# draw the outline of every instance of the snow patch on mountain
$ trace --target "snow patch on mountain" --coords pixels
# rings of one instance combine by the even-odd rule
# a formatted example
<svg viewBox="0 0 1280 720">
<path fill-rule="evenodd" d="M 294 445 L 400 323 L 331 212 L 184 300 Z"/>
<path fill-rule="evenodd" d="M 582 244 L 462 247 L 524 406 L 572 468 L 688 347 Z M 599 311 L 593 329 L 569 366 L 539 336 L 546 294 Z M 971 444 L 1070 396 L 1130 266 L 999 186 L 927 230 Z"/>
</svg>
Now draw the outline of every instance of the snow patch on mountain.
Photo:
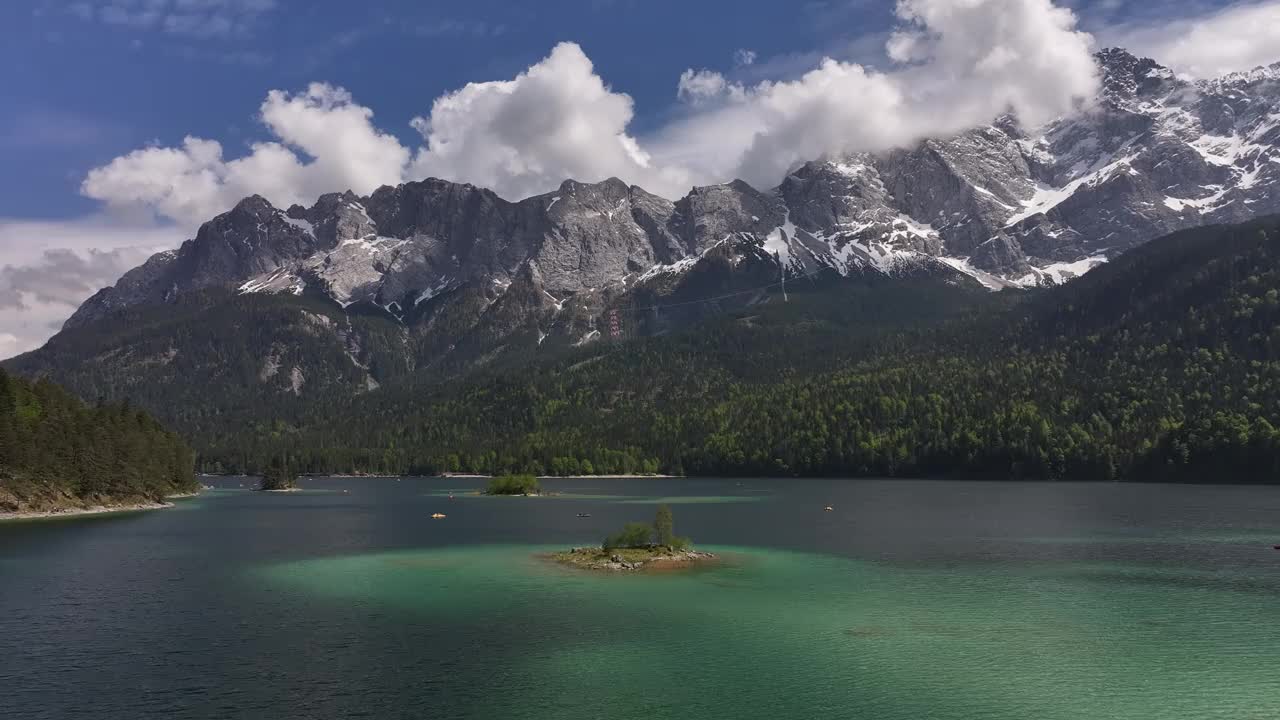
<svg viewBox="0 0 1280 720">
<path fill-rule="evenodd" d="M 1012 281 L 1016 285 L 1024 287 L 1031 287 L 1047 284 L 1061 284 L 1084 274 L 1107 261 L 1107 256 L 1099 255 L 1070 262 L 1054 263 L 1041 268 L 1037 268 L 1025 275 Z"/>
<path fill-rule="evenodd" d="M 938 260 L 977 281 L 989 290 L 998 291 L 1011 287 L 1014 283 L 974 267 L 967 258 L 959 258 L 940 256 Z"/>
<path fill-rule="evenodd" d="M 763 247 L 770 253 L 779 257 L 783 265 L 789 265 L 791 256 L 791 242 L 796 236 L 797 228 L 790 218 L 790 209 L 785 209 L 784 214 L 784 219 L 782 224 L 767 235 Z"/>
</svg>

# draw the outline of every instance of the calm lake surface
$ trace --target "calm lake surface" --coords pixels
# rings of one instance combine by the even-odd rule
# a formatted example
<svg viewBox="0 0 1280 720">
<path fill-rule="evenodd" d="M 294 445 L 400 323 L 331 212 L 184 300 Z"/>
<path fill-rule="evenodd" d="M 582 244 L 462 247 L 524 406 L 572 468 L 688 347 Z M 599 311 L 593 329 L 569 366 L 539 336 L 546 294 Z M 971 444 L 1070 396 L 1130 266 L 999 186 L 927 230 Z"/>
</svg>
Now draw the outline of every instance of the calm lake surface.
<svg viewBox="0 0 1280 720">
<path fill-rule="evenodd" d="M 814 480 L 562 480 L 544 484 L 566 496 L 537 498 L 447 497 L 479 487 L 480 481 L 452 479 L 304 479 L 305 493 L 274 495 L 245 492 L 239 478 L 219 478 L 216 489 L 173 510 L 84 519 L 0 524 L 0 716 L 16 718 L 610 718 L 1121 719 L 1280 719 L 1280 551 L 1280 488 L 1136 485 Z M 594 543 L 629 520 L 650 520 L 659 501 L 672 504 L 678 532 L 731 559 L 721 567 L 683 574 L 609 576 L 568 571 L 536 559 L 541 550 Z"/>
</svg>

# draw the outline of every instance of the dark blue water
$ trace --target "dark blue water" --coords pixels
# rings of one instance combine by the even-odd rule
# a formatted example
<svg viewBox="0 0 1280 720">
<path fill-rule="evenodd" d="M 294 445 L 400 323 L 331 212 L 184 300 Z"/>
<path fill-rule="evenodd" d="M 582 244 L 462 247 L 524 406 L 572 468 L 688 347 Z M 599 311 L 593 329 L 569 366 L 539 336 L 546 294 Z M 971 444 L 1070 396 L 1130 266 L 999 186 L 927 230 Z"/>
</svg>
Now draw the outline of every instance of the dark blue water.
<svg viewBox="0 0 1280 720">
<path fill-rule="evenodd" d="M 324 479 L 303 481 L 309 492 L 275 496 L 240 490 L 241 479 L 222 478 L 216 490 L 171 510 L 92 518 L 0 524 L 0 716 L 19 718 L 854 717 L 1280 717 L 1280 551 L 1280 488 L 1247 487 L 802 480 L 564 480 L 545 483 L 565 497 L 525 499 L 467 497 L 480 481 L 425 479 Z M 648 520 L 663 500 L 674 508 L 678 533 L 728 552 L 736 564 L 694 577 L 603 581 L 537 565 L 536 548 L 594 543 L 629 520 Z"/>
</svg>

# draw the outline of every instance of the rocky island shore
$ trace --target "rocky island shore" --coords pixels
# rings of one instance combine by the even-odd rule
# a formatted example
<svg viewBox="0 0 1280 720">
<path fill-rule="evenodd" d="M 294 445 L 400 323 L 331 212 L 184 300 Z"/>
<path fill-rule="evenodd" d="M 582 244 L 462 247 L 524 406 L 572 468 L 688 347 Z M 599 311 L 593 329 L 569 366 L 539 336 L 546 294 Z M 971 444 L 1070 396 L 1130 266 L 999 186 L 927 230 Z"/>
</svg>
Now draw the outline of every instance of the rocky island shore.
<svg viewBox="0 0 1280 720">
<path fill-rule="evenodd" d="M 551 555 L 552 559 L 561 564 L 587 570 L 609 571 L 668 570 L 684 568 L 717 560 L 718 556 L 712 553 L 693 550 L 678 550 L 667 547 L 634 548 L 607 550 L 597 547 L 581 547 Z"/>
</svg>

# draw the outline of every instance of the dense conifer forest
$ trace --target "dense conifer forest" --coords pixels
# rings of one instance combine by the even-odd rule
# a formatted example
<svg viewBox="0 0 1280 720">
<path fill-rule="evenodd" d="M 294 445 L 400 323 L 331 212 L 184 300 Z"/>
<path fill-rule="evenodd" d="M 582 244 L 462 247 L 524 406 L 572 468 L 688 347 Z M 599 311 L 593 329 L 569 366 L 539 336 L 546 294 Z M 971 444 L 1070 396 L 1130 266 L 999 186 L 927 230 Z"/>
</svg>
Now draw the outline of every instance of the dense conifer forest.
<svg viewBox="0 0 1280 720">
<path fill-rule="evenodd" d="M 197 490 L 194 474 L 194 452 L 179 438 L 159 425 L 150 415 L 125 403 L 89 407 L 53 383 L 42 381 L 31 384 L 0 370 L 0 512 L 41 511 L 164 500 L 166 496 Z"/>
</svg>

